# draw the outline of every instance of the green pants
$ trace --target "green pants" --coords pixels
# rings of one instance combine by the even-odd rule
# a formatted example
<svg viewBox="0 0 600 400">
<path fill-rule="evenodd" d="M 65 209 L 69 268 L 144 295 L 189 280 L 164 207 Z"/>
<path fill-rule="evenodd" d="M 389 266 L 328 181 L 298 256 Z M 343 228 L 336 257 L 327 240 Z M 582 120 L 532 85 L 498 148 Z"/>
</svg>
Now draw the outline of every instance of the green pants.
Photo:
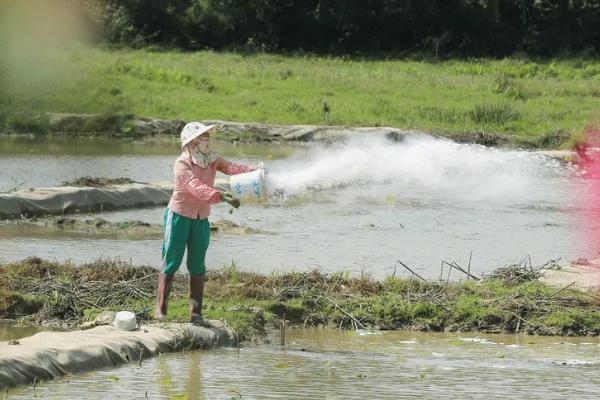
<svg viewBox="0 0 600 400">
<path fill-rule="evenodd" d="M 179 268 L 183 259 L 184 252 L 187 245 L 187 267 L 190 275 L 200 275 L 206 273 L 205 258 L 206 252 L 209 245 L 210 235 L 210 225 L 207 218 L 201 219 L 192 219 L 173 212 L 167 208 L 164 217 L 164 240 L 162 250 L 162 272 L 166 274 L 174 274 Z"/>
</svg>

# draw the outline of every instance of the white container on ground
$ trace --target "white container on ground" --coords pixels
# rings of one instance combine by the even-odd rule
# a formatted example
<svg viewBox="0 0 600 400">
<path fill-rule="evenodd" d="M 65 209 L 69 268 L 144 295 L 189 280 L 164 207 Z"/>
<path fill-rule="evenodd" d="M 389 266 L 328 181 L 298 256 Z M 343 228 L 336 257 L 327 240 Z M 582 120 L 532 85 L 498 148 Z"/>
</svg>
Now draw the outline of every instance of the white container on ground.
<svg viewBox="0 0 600 400">
<path fill-rule="evenodd" d="M 266 202 L 267 198 L 267 191 L 265 177 L 265 168 L 259 168 L 256 170 L 251 172 L 230 176 L 230 180 L 231 190 L 234 198 L 238 199 L 243 202 Z"/>
<path fill-rule="evenodd" d="M 116 315 L 113 324 L 114 327 L 121 330 L 126 330 L 128 331 L 137 329 L 137 323 L 135 313 L 128 311 L 121 311 L 116 313 Z"/>
</svg>

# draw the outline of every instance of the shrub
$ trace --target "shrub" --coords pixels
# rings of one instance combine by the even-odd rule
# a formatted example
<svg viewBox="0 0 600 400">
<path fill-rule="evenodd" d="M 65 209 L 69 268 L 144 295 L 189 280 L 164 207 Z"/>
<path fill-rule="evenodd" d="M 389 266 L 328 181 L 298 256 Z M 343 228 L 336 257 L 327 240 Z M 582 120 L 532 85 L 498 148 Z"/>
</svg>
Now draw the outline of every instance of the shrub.
<svg viewBox="0 0 600 400">
<path fill-rule="evenodd" d="M 20 113 L 16 114 L 12 114 L 7 116 L 5 120 L 5 126 L 10 130 L 21 133 L 46 134 L 49 130 L 49 120 L 46 114 L 31 114 Z"/>
</svg>

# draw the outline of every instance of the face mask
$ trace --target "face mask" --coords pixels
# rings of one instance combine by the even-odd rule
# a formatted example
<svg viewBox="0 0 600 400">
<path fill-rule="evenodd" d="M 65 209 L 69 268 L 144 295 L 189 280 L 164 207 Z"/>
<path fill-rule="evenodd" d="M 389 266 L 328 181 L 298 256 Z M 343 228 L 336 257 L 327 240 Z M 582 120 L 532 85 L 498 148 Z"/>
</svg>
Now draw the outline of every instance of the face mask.
<svg viewBox="0 0 600 400">
<path fill-rule="evenodd" d="M 211 151 L 207 153 L 203 153 L 198 149 L 190 151 L 193 163 L 203 168 L 207 168 L 211 163 L 217 160 L 218 156 L 217 154 Z"/>
</svg>

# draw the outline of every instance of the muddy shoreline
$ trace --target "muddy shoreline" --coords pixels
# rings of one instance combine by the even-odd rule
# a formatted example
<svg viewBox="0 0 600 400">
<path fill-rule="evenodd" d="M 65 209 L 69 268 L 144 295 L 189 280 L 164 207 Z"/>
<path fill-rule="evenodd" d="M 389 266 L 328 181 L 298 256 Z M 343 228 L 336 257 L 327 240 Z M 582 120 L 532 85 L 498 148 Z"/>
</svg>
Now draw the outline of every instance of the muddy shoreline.
<svg viewBox="0 0 600 400">
<path fill-rule="evenodd" d="M 24 231 L 33 236 L 37 233 L 50 232 L 61 232 L 82 234 L 91 236 L 98 235 L 122 235 L 131 238 L 162 238 L 163 232 L 163 225 L 136 220 L 132 220 L 117 222 L 112 222 L 99 217 L 85 217 L 77 218 L 47 215 L 38 217 L 0 220 L 0 230 L 15 231 L 10 228 L 24 228 Z M 235 235 L 258 234 L 274 234 L 267 231 L 237 224 L 231 220 L 220 219 L 210 222 L 211 232 L 215 233 Z"/>
<path fill-rule="evenodd" d="M 504 148 L 553 149 L 570 138 L 562 133 L 556 133 L 556 137 L 546 136 L 525 141 L 509 135 L 482 131 L 464 132 L 428 132 L 408 130 L 392 127 L 362 127 L 315 125 L 284 125 L 257 123 L 249 123 L 215 120 L 200 121 L 206 124 L 219 124 L 221 129 L 213 135 L 215 139 L 230 142 L 265 142 L 272 143 L 295 142 L 334 142 L 359 134 L 383 135 L 394 141 L 400 141 L 409 135 L 424 134 L 452 140 L 459 143 L 467 143 Z M 177 120 L 168 120 L 131 115 L 111 114 L 81 114 L 40 113 L 22 116 L 30 119 L 40 126 L 36 135 L 69 137 L 100 136 L 129 139 L 138 139 L 162 135 L 177 137 L 187 121 Z M 0 131 L 0 135 L 30 134 L 25 123 L 24 128 Z"/>
</svg>

